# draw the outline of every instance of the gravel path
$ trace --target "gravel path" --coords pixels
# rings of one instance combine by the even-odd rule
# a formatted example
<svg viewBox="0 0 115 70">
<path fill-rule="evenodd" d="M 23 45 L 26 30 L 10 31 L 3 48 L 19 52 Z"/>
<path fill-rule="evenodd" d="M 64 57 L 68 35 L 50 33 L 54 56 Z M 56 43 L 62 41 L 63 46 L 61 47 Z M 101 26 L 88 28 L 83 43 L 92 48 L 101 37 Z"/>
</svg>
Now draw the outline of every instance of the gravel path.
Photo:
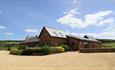
<svg viewBox="0 0 115 70">
<path fill-rule="evenodd" d="M 0 70 L 115 70 L 115 53 L 83 53 L 73 52 L 69 52 L 57 54 L 48 55 L 44 56 L 20 56 L 12 55 L 8 54 L 8 51 L 0 51 Z"/>
</svg>

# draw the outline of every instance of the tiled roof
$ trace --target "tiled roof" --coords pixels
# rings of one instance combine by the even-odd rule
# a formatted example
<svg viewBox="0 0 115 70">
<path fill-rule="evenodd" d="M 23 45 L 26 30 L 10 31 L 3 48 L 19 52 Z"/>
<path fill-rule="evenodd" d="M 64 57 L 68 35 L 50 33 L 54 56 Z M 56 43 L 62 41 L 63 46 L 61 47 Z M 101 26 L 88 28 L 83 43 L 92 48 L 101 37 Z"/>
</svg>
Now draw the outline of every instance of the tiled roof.
<svg viewBox="0 0 115 70">
<path fill-rule="evenodd" d="M 45 27 L 45 28 L 51 36 L 56 37 L 66 38 L 66 33 L 61 30 L 53 28 L 47 27 Z"/>
<path fill-rule="evenodd" d="M 101 42 L 95 39 L 88 39 L 83 37 L 72 35 L 66 35 L 69 37 L 75 38 L 80 40 L 87 41 L 99 42 Z"/>
<path fill-rule="evenodd" d="M 34 42 L 39 41 L 38 36 L 30 36 L 32 37 L 29 36 L 28 35 L 24 41 L 24 43 L 30 42 Z"/>
<path fill-rule="evenodd" d="M 85 35 L 84 38 L 91 39 L 96 39 L 94 37 L 89 35 Z"/>
</svg>

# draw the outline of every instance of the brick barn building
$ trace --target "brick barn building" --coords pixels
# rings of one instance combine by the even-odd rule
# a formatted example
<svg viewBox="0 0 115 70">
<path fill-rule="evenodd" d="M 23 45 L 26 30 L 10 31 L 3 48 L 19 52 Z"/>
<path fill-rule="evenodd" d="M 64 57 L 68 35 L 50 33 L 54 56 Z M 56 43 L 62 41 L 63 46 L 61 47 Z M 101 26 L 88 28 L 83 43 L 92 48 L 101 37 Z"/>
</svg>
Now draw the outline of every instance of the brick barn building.
<svg viewBox="0 0 115 70">
<path fill-rule="evenodd" d="M 97 40 L 91 36 L 84 35 L 86 36 L 82 37 L 70 35 L 68 35 L 63 31 L 58 29 L 47 27 L 43 27 L 43 28 L 40 33 L 39 36 L 31 37 L 29 37 L 27 36 L 23 43 L 29 46 L 33 46 L 37 45 L 41 46 L 46 45 L 56 46 L 66 44 L 71 48 L 73 49 L 71 50 L 79 50 L 81 48 L 96 48 L 101 47 L 101 42 Z"/>
</svg>

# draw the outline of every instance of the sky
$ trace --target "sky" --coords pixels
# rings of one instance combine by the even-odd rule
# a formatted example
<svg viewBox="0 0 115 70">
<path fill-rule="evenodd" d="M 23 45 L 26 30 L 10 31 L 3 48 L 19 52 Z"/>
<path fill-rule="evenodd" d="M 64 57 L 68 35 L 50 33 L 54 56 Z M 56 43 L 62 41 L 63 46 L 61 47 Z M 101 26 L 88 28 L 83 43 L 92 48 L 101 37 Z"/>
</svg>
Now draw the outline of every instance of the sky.
<svg viewBox="0 0 115 70">
<path fill-rule="evenodd" d="M 77 35 L 77 36 L 90 35 L 96 37 L 94 38 L 109 39 L 115 39 L 115 0 L 0 0 L 0 40 L 24 40 L 27 35 L 39 35 L 40 32 L 43 27 L 43 26 L 55 28 L 60 29 L 64 31 L 68 34 Z"/>
</svg>

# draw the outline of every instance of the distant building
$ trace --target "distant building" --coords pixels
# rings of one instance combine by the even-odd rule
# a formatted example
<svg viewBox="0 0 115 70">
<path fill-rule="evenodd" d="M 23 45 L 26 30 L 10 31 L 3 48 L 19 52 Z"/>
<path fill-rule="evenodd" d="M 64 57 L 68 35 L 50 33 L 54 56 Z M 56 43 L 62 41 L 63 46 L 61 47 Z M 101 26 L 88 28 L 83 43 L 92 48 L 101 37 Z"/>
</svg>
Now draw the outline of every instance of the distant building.
<svg viewBox="0 0 115 70">
<path fill-rule="evenodd" d="M 30 46 L 40 45 L 38 46 L 47 45 L 56 46 L 65 44 L 69 45 L 72 49 L 73 50 L 79 50 L 81 48 L 96 48 L 101 47 L 101 42 L 97 40 L 93 37 L 88 35 L 86 35 L 83 37 L 75 36 L 71 35 L 67 35 L 66 33 L 61 30 L 53 28 L 46 27 L 42 27 L 44 28 L 42 29 L 39 36 L 32 37 L 28 37 L 27 35 L 27 37 L 24 41 L 23 43 Z"/>
<path fill-rule="evenodd" d="M 23 43 L 29 46 L 34 46 L 39 43 L 39 41 L 38 36 L 27 36 Z"/>
</svg>

